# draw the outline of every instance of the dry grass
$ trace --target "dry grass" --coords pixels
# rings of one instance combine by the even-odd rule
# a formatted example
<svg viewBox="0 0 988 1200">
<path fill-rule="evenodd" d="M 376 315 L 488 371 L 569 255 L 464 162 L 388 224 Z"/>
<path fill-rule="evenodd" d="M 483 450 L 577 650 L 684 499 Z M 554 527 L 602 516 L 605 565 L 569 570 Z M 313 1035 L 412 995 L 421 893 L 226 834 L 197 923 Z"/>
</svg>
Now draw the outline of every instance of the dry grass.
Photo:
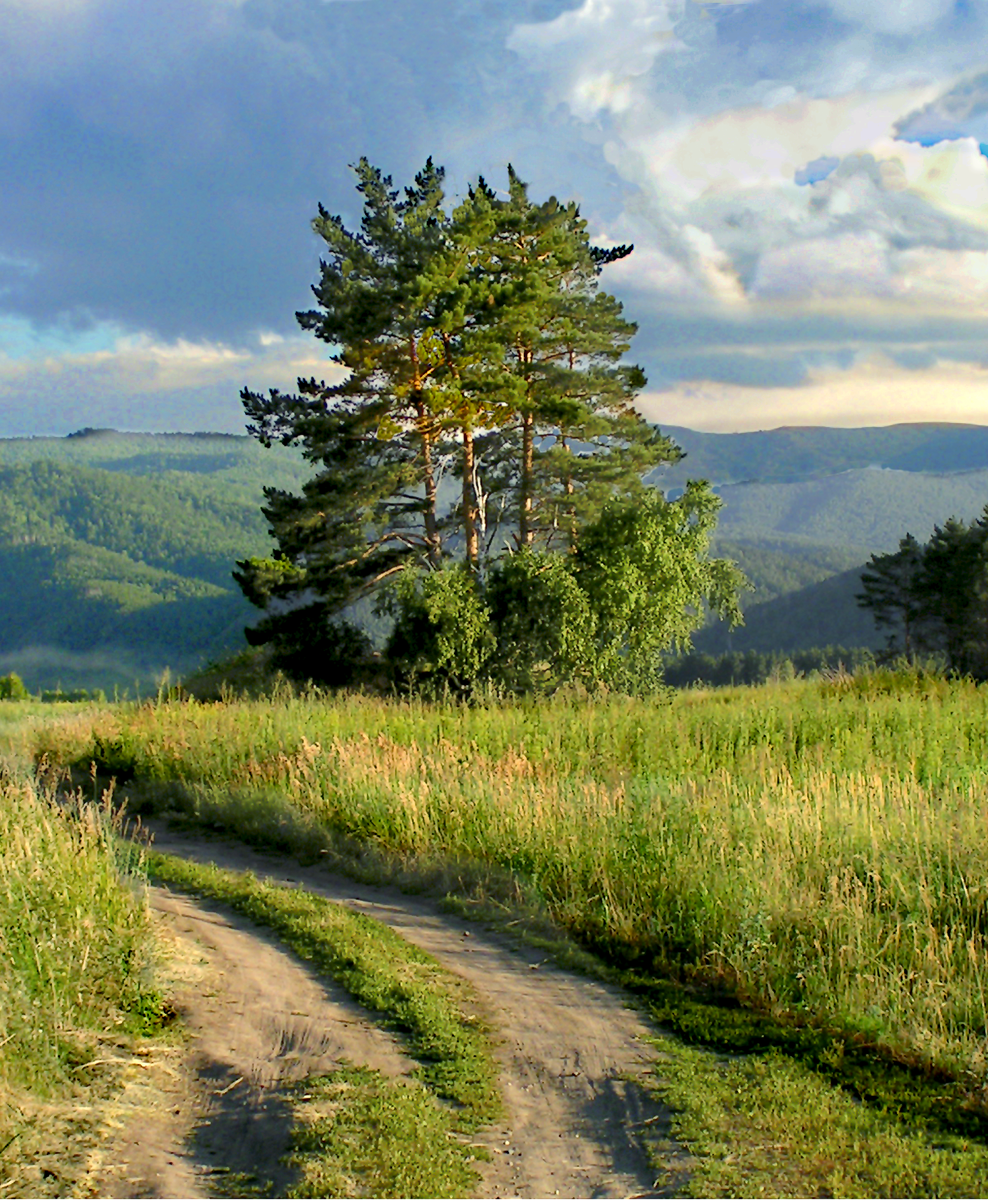
<svg viewBox="0 0 988 1200">
<path fill-rule="evenodd" d="M 882 676 L 689 694 L 658 703 L 617 698 L 463 707 L 357 698 L 161 704 L 85 716 L 46 734 L 38 745 L 65 760 L 91 757 L 154 782 L 178 781 L 199 812 L 234 825 L 242 812 L 269 809 L 281 821 L 352 838 L 404 859 L 448 859 L 514 874 L 570 932 L 628 962 L 676 976 L 724 983 L 757 1006 L 850 1031 L 909 1059 L 969 1074 L 976 1088 L 986 1077 L 985 940 L 988 924 L 988 693 L 963 682 Z"/>
<path fill-rule="evenodd" d="M 86 1139 L 92 1135 L 93 1103 L 113 1085 L 118 1064 L 128 1057 L 132 1036 L 160 1017 L 160 1002 L 151 982 L 153 946 L 147 909 L 141 890 L 129 882 L 130 852 L 118 842 L 119 822 L 109 802 L 89 803 L 60 795 L 50 774 L 31 780 L 8 753 L 0 774 L 0 1187 L 3 1195 L 37 1195 L 63 1191 L 75 1168 L 82 1170 Z"/>
</svg>

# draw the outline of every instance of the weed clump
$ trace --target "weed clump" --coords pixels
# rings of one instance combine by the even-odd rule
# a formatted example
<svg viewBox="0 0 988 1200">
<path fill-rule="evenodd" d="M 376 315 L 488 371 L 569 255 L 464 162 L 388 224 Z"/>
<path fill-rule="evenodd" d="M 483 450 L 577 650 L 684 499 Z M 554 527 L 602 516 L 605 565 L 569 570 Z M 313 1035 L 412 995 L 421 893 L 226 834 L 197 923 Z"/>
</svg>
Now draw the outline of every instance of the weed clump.
<svg viewBox="0 0 988 1200">
<path fill-rule="evenodd" d="M 68 1102 L 86 1087 L 98 1094 L 107 1084 L 106 1060 L 120 1057 L 119 1049 L 106 1055 L 105 1042 L 124 1044 L 135 1035 L 155 1031 L 168 1017 L 153 983 L 153 936 L 144 895 L 131 872 L 140 865 L 118 841 L 121 820 L 109 801 L 94 803 L 58 795 L 52 786 L 32 783 L 9 768 L 0 774 L 0 1148 L 0 1181 L 11 1181 L 10 1171 L 29 1171 L 37 1124 L 49 1105 Z"/>
</svg>

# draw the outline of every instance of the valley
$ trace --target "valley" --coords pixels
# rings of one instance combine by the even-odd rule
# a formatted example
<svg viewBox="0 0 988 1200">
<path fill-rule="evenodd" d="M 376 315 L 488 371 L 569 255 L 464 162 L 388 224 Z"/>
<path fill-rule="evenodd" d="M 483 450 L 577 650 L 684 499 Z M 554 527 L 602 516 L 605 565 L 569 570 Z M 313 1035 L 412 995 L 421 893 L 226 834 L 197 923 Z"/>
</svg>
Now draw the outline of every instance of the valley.
<svg viewBox="0 0 988 1200">
<path fill-rule="evenodd" d="M 153 693 L 164 671 L 179 677 L 243 647 L 243 628 L 257 617 L 229 575 L 236 559 L 266 553 L 270 545 L 260 508 L 263 486 L 297 490 L 310 472 L 298 453 L 279 447 L 265 449 L 245 436 L 129 434 L 91 429 L 66 438 L 0 439 L 0 675 L 14 671 L 32 690 L 85 688 L 130 695 Z M 824 646 L 877 647 L 883 644 L 869 616 L 856 606 L 857 570 L 873 553 L 890 551 L 907 529 L 922 540 L 948 517 L 977 517 L 988 494 L 988 432 L 979 426 L 921 425 L 865 430 L 802 429 L 715 436 L 677 428 L 668 430 L 687 450 L 685 462 L 656 474 L 652 482 L 673 492 L 690 477 L 708 477 L 724 501 L 713 546 L 714 552 L 737 560 L 754 586 L 741 597 L 747 624 L 731 632 L 718 623 L 696 634 L 696 648 L 707 653 L 795 651 Z M 442 485 L 452 504 L 453 480 Z"/>
</svg>

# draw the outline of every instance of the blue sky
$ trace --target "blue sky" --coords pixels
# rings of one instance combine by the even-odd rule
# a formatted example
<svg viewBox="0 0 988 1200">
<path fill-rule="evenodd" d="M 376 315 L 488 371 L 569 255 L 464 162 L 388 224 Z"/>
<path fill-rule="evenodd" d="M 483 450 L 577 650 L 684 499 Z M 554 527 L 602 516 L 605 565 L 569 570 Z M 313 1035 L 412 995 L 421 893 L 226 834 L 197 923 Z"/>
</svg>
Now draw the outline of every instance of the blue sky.
<svg viewBox="0 0 988 1200">
<path fill-rule="evenodd" d="M 603 276 L 640 328 L 631 353 L 650 377 L 642 410 L 656 421 L 724 431 L 794 424 L 883 424 L 901 420 L 988 420 L 988 0 L 287 0 L 0 0 L 0 436 L 63 433 L 88 425 L 136 429 L 241 429 L 239 388 L 291 387 L 298 374 L 327 375 L 326 348 L 298 331 L 293 312 L 308 305 L 319 254 L 309 223 L 319 202 L 355 223 L 359 213 L 348 164 L 363 154 L 405 183 L 429 154 L 446 166 L 451 197 L 481 174 L 497 185 L 511 161 L 536 197 L 577 198 L 598 241 L 634 241 L 635 253 Z"/>
</svg>

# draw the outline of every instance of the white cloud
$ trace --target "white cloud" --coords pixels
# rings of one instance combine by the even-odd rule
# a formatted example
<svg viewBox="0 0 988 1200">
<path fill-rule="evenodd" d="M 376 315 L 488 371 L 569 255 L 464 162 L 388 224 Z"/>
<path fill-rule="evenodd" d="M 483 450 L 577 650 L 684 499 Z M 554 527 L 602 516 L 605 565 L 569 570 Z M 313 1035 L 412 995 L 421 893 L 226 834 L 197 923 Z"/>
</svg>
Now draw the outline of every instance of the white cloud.
<svg viewBox="0 0 988 1200">
<path fill-rule="evenodd" d="M 864 358 L 848 371 L 816 371 L 803 386 L 762 388 L 702 381 L 680 384 L 669 391 L 642 395 L 638 406 L 647 418 L 660 424 L 684 426 L 714 432 L 730 432 L 774 428 L 784 425 L 817 424 L 850 428 L 901 422 L 948 421 L 981 424 L 988 422 L 988 370 L 976 363 L 938 363 L 927 370 L 906 370 L 878 353 Z"/>
<path fill-rule="evenodd" d="M 788 297 L 835 297 L 864 295 L 879 296 L 890 292 L 887 242 L 874 231 L 830 237 L 808 238 L 769 251 L 761 257 L 750 292 L 758 298 L 777 299 Z"/>
<path fill-rule="evenodd" d="M 876 32 L 899 35 L 912 33 L 935 24 L 951 14 L 954 8 L 954 0 L 851 0 L 829 0 L 829 6 L 836 16 L 850 24 L 864 26 Z"/>
<path fill-rule="evenodd" d="M 884 94 L 858 93 L 831 99 L 811 99 L 800 96 L 772 108 L 750 105 L 687 122 L 683 118 L 668 124 L 656 114 L 637 113 L 619 126 L 625 154 L 613 153 L 613 160 L 636 183 L 648 188 L 670 205 L 681 206 L 710 193 L 746 190 L 759 187 L 790 188 L 797 170 L 819 157 L 841 157 L 869 150 L 874 143 L 888 144 L 890 129 L 896 118 L 930 98 L 931 88 L 897 89 Z"/>
<path fill-rule="evenodd" d="M 550 94 L 552 101 L 565 103 L 577 117 L 588 122 L 604 111 L 621 114 L 632 106 L 635 98 L 634 81 L 648 73 L 659 56 L 681 48 L 674 35 L 674 24 L 683 12 L 683 0 L 585 0 L 581 7 L 564 12 L 550 22 L 517 25 L 506 45 L 528 60 L 536 70 L 549 66 Z"/>
<path fill-rule="evenodd" d="M 608 273 L 611 281 L 680 303 L 755 307 L 782 299 L 812 305 L 826 298 L 870 297 L 875 304 L 980 305 L 982 233 L 988 230 L 988 167 L 974 136 L 931 147 L 896 140 L 903 123 L 938 108 L 969 112 L 984 90 L 980 75 L 955 88 L 935 72 L 942 46 L 931 31 L 954 12 L 952 0 L 829 0 L 830 12 L 841 21 L 811 27 L 819 46 L 797 46 L 808 10 L 793 9 L 791 27 L 755 23 L 770 16 L 770 5 L 750 5 L 743 14 L 747 27 L 732 20 L 699 22 L 696 8 L 669 0 L 588 0 L 546 24 L 518 26 L 509 45 L 531 62 L 551 103 L 565 103 L 575 117 L 589 125 L 606 115 L 604 156 L 638 195 L 603 232 L 636 243 L 637 254 Z M 839 164 L 830 179 L 798 187 L 797 175 L 819 159 Z M 903 41 L 892 57 L 878 35 L 915 33 L 926 30 L 927 47 Z M 613 55 L 627 60 L 628 68 L 618 80 Z M 643 22 L 664 40 L 650 40 L 643 33 Z M 754 55 L 762 70 L 748 69 Z M 704 62 L 710 73 L 700 88 Z"/>
</svg>

